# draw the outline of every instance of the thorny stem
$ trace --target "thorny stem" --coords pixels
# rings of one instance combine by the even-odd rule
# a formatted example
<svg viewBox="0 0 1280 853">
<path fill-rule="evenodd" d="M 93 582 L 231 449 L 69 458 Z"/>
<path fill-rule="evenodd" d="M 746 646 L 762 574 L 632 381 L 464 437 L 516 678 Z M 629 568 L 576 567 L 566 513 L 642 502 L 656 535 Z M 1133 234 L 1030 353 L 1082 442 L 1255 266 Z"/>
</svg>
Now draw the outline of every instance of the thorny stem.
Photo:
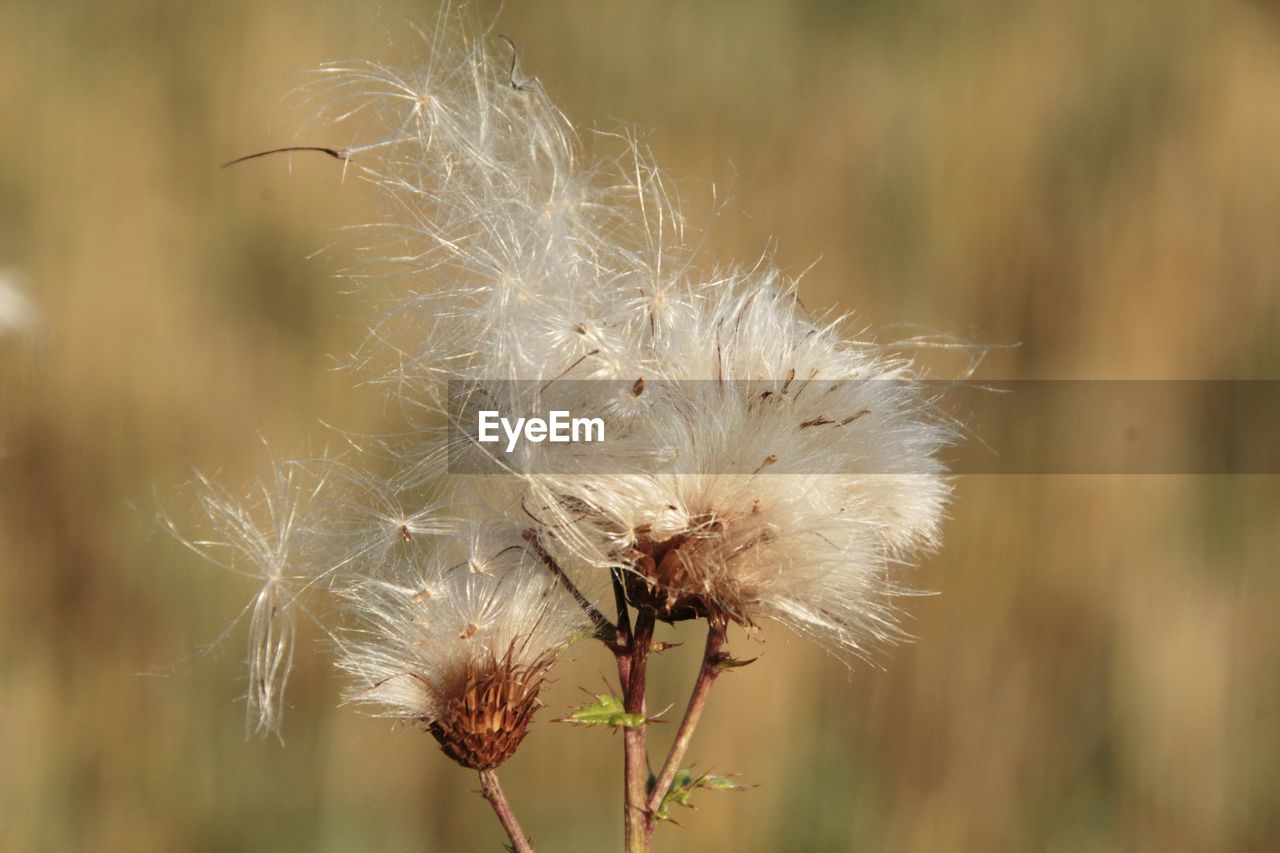
<svg viewBox="0 0 1280 853">
<path fill-rule="evenodd" d="M 558 564 L 549 552 L 542 546 L 537 533 L 529 528 L 522 534 L 531 549 L 583 609 L 596 629 L 596 635 L 617 653 L 614 645 L 617 641 L 618 630 L 578 588 Z"/>
<path fill-rule="evenodd" d="M 712 685 L 721 671 L 724 656 L 721 650 L 726 638 L 727 622 L 722 615 L 708 616 L 708 632 L 702 665 L 675 740 L 658 778 L 651 788 L 645 725 L 624 728 L 624 812 L 625 846 L 627 853 L 647 853 L 655 824 L 654 817 L 685 756 Z M 618 622 L 611 622 L 576 586 L 541 543 L 535 530 L 529 529 L 522 534 L 530 548 L 588 615 L 596 629 L 596 635 L 615 655 L 626 713 L 646 718 L 646 682 L 648 657 L 652 649 L 656 616 L 652 610 L 638 607 L 633 628 L 620 570 L 614 569 L 612 576 Z M 497 787 L 496 775 L 491 778 L 497 801 L 492 798 L 487 787 L 485 791 L 512 839 L 517 852 L 530 849 Z"/>
<path fill-rule="evenodd" d="M 627 853 L 644 853 L 648 850 L 649 830 L 649 817 L 646 803 L 647 785 L 649 775 L 645 725 L 624 728 L 624 822 Z M 619 675 L 624 691 L 624 707 L 627 713 L 640 715 L 642 719 L 647 715 L 645 688 L 648 655 L 652 645 L 655 617 L 652 611 L 640 608 L 637 614 L 627 654 L 618 654 Z"/>
<path fill-rule="evenodd" d="M 533 853 L 533 847 L 524 833 L 503 793 L 495 769 L 479 770 L 482 796 L 489 802 L 507 834 L 516 853 Z"/>
<path fill-rule="evenodd" d="M 648 657 L 652 646 L 655 618 L 652 611 L 638 610 L 633 628 L 619 569 L 612 574 L 618 623 L 611 622 L 576 586 L 541 543 L 536 530 L 528 529 L 522 534 L 530 548 L 588 615 L 596 630 L 596 638 L 605 644 L 615 656 L 626 713 L 646 715 L 645 683 Z M 649 774 L 645 726 L 624 728 L 624 821 L 627 853 L 643 853 L 647 852 L 650 830 L 646 802 Z"/>
<path fill-rule="evenodd" d="M 725 657 L 722 649 L 727 633 L 727 621 L 722 615 L 710 615 L 708 619 L 708 631 L 702 664 L 685 712 L 669 754 L 649 795 L 645 810 L 646 823 L 645 827 L 646 839 L 651 836 L 655 825 L 653 816 L 661 806 L 686 754 L 712 685 L 722 670 Z"/>
</svg>

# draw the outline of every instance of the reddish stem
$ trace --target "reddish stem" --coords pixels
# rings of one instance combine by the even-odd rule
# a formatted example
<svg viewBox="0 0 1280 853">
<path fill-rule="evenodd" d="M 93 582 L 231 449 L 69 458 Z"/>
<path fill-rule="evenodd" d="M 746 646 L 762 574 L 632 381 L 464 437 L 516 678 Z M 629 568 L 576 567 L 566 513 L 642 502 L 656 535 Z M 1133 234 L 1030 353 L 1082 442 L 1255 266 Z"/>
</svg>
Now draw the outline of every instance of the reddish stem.
<svg viewBox="0 0 1280 853">
<path fill-rule="evenodd" d="M 683 718 L 670 751 L 659 775 L 649 795 L 645 808 L 645 823 L 646 840 L 651 836 L 655 825 L 653 816 L 660 807 L 684 759 L 713 683 L 723 669 L 724 655 L 721 651 L 727 635 L 727 623 L 723 616 L 708 616 L 708 631 L 702 664 Z"/>
<path fill-rule="evenodd" d="M 646 742 L 646 729 L 643 725 L 624 728 L 624 821 L 627 853 L 643 853 L 647 851 L 649 834 L 647 828 L 649 818 L 646 804 L 649 773 Z M 643 720 L 647 713 L 645 692 L 646 686 L 647 661 L 652 644 L 655 619 L 652 611 L 638 609 L 627 653 L 618 655 L 619 676 L 624 692 L 624 708 L 628 714 L 636 714 Z"/>
<path fill-rule="evenodd" d="M 533 853 L 533 847 L 523 832 L 512 810 L 503 793 L 495 769 L 479 770 L 482 794 L 492 807 L 508 836 L 516 853 Z"/>
</svg>

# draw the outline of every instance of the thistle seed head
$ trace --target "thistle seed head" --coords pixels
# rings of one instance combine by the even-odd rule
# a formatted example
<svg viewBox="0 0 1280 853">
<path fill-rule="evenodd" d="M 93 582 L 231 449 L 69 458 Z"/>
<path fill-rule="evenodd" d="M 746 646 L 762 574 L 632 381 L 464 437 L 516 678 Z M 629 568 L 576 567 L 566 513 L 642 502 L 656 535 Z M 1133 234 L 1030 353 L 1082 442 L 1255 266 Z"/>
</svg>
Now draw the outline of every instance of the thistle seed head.
<svg viewBox="0 0 1280 853">
<path fill-rule="evenodd" d="M 496 768 L 513 754 L 525 736 L 533 716 L 542 705 L 539 694 L 545 676 L 555 658 L 549 653 L 529 663 L 517 663 L 513 648 L 504 654 L 465 661 L 456 675 L 447 681 L 447 698 L 441 698 L 439 716 L 424 721 L 446 755 L 464 767 L 479 770 Z"/>
<path fill-rule="evenodd" d="M 706 537 L 715 536 L 721 524 L 712 517 L 695 520 L 696 526 L 661 540 L 644 534 L 637 537 L 634 545 L 635 559 L 633 570 L 624 574 L 624 589 L 628 602 L 634 607 L 652 610 L 662 621 L 673 622 L 702 618 L 719 609 L 718 597 L 708 585 L 697 580 L 697 566 L 703 562 L 699 553 Z"/>
<path fill-rule="evenodd" d="M 467 768 L 490 769 L 505 761 L 516 750 L 541 703 L 538 696 L 549 668 L 569 645 L 592 634 L 591 624 L 579 606 L 545 569 L 515 529 L 483 527 L 445 538 L 423 567 L 390 580 L 362 580 L 342 592 L 343 604 L 357 621 L 342 643 L 339 665 L 355 678 L 347 699 L 377 706 L 382 715 L 421 722 L 451 758 Z"/>
</svg>

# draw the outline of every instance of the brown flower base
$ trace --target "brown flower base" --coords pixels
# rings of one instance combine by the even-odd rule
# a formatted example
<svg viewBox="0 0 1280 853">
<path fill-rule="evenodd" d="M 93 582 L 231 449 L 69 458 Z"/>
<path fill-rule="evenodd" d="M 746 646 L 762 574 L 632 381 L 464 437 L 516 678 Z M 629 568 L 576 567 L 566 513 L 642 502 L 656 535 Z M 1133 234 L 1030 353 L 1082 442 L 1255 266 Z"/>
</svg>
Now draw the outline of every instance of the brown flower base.
<svg viewBox="0 0 1280 853">
<path fill-rule="evenodd" d="M 694 531 L 681 533 L 660 541 L 643 536 L 638 537 L 634 547 L 636 554 L 633 571 L 624 573 L 623 586 L 628 603 L 635 608 L 652 610 L 660 620 L 671 623 L 706 617 L 710 611 L 704 596 L 690 593 L 694 581 L 689 569 L 703 538 L 717 530 L 717 522 L 708 520 Z"/>
<path fill-rule="evenodd" d="M 550 661 L 541 661 L 531 665 L 514 665 L 509 651 L 504 657 L 472 662 L 458 675 L 455 689 L 450 692 L 454 697 L 440 716 L 427 724 L 428 731 L 436 738 L 445 754 L 462 766 L 478 770 L 497 768 L 513 754 L 525 736 L 533 716 L 542 705 L 538 695 Z"/>
</svg>

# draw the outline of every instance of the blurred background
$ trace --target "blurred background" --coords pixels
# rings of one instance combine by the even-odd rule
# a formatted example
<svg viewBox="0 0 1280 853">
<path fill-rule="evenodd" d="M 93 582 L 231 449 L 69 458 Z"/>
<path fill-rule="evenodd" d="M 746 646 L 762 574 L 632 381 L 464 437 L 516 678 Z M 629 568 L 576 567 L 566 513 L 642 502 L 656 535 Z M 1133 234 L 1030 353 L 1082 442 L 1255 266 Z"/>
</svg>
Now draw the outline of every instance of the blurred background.
<svg viewBox="0 0 1280 853">
<path fill-rule="evenodd" d="M 500 850 L 501 834 L 469 774 L 442 758 L 429 737 L 337 706 L 340 683 L 321 648 L 301 645 L 281 744 L 244 738 L 241 630 L 201 656 L 255 589 L 186 553 L 155 521 L 162 510 L 182 526 L 192 517 L 191 472 L 198 468 L 238 491 L 265 469 L 264 438 L 278 455 L 306 454 L 336 441 L 321 420 L 351 429 L 394 429 L 395 418 L 332 363 L 358 342 L 362 309 L 334 275 L 352 259 L 338 228 L 370 218 L 369 197 L 327 157 L 269 158 L 219 172 L 219 161 L 295 139 L 299 122 L 276 106 L 306 70 L 335 58 L 411 62 L 434 5 L 327 0 L 247 2 L 5 0 L 0 6 L 0 552 L 0 850 Z M 1280 8 L 1268 2 L 1107 0 L 632 3 L 511 0 L 497 25 L 520 45 L 521 61 L 582 129 L 635 125 L 695 208 L 710 209 L 710 183 L 732 199 L 709 232 L 705 263 L 751 260 L 773 245 L 777 263 L 804 278 L 805 304 L 856 312 L 856 329 L 924 329 L 997 345 L 978 375 L 990 378 L 1280 378 Z M 912 575 L 917 587 L 940 594 L 907 601 L 907 628 L 918 638 L 850 671 L 806 642 L 769 628 L 759 646 L 733 633 L 732 650 L 760 661 L 721 680 L 690 755 L 698 766 L 760 785 L 747 793 L 705 793 L 658 834 L 655 850 L 1130 851 L 1274 849 L 1280 826 L 1280 483 L 1276 477 L 960 477 L 943 550 Z M 543 851 L 618 849 L 620 739 L 548 723 L 612 670 L 607 654 L 584 647 L 560 674 L 532 736 L 503 773 L 509 796 Z M 684 702 L 700 641 L 693 641 L 659 659 L 651 705 Z"/>
</svg>

